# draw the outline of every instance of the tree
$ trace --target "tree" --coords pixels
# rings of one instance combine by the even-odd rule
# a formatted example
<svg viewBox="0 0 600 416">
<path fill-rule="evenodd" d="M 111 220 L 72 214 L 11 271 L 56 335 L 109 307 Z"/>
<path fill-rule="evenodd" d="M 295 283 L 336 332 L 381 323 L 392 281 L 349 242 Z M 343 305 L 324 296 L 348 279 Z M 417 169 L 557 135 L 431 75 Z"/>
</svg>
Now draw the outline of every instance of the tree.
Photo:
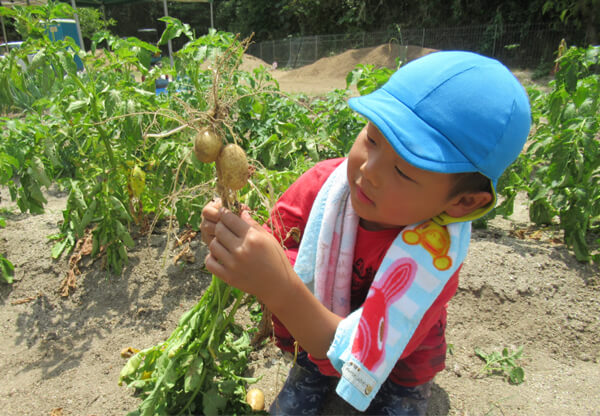
<svg viewBox="0 0 600 416">
<path fill-rule="evenodd" d="M 588 43 L 594 45 L 599 43 L 597 28 L 600 23 L 600 0 L 549 0 L 544 3 L 542 10 L 544 14 L 551 12 L 558 13 L 561 21 L 565 23 L 572 22 L 574 27 L 584 29 Z"/>
</svg>

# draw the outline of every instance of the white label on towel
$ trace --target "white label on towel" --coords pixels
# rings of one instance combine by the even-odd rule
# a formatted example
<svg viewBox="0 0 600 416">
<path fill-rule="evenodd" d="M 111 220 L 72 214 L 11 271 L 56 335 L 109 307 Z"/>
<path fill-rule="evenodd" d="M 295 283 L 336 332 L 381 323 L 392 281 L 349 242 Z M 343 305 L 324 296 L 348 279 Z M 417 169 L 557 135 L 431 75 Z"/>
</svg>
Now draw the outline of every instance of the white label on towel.
<svg viewBox="0 0 600 416">
<path fill-rule="evenodd" d="M 376 382 L 374 378 L 370 375 L 355 361 L 353 356 L 349 361 L 345 362 L 342 368 L 342 376 L 352 384 L 359 391 L 366 396 L 370 394 L 375 386 Z"/>
</svg>

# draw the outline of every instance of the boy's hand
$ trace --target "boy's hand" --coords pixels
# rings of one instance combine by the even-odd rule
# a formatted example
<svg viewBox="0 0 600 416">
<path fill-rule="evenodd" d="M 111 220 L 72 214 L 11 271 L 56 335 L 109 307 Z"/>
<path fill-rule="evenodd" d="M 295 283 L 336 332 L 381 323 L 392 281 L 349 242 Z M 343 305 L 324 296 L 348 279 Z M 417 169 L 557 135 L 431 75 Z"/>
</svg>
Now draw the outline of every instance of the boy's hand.
<svg viewBox="0 0 600 416">
<path fill-rule="evenodd" d="M 222 279 L 229 284 L 244 291 L 255 295 L 267 305 L 277 299 L 277 294 L 289 287 L 295 275 L 283 249 L 275 238 L 259 224 L 253 220 L 248 212 L 244 211 L 239 217 L 226 209 L 220 208 L 217 213 L 213 212 L 214 206 L 209 209 L 205 208 L 202 212 L 207 214 L 206 225 L 209 235 L 212 225 L 208 222 L 220 217 L 214 228 L 214 237 L 209 244 L 210 253 L 207 257 L 205 263 L 208 270 Z"/>
<path fill-rule="evenodd" d="M 203 208 L 202 213 L 202 220 L 200 225 L 201 237 L 202 241 L 208 246 L 215 236 L 215 228 L 220 219 L 221 214 L 220 209 L 222 205 L 221 199 L 217 199 L 210 202 Z"/>
</svg>

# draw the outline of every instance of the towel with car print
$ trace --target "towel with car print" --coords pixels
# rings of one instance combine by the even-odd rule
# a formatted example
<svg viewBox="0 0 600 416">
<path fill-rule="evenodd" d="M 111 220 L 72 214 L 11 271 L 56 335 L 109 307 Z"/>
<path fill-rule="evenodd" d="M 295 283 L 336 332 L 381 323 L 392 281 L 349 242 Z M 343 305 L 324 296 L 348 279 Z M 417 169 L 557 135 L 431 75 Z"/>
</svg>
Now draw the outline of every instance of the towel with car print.
<svg viewBox="0 0 600 416">
<path fill-rule="evenodd" d="M 327 356 L 341 376 L 335 392 L 361 412 L 365 410 L 395 365 L 423 316 L 435 300 L 449 279 L 460 267 L 467 253 L 471 229 L 471 222 L 460 222 L 442 226 L 431 220 L 405 227 L 389 248 L 374 278 L 363 306 L 348 315 L 350 306 L 351 270 L 358 219 L 349 200 L 349 188 L 346 174 L 347 162 L 343 161 L 332 173 L 319 192 L 313 204 L 294 268 L 303 281 L 326 307 L 345 318 L 339 325 Z"/>
</svg>

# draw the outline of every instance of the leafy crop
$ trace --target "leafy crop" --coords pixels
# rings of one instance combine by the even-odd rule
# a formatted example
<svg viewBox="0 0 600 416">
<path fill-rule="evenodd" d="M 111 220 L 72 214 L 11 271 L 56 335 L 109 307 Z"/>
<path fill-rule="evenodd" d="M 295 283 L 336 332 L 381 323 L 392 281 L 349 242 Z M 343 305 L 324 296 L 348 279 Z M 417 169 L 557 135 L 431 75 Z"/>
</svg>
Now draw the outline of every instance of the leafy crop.
<svg viewBox="0 0 600 416">
<path fill-rule="evenodd" d="M 387 81 L 395 71 L 385 67 L 377 68 L 373 65 L 367 64 L 359 64 L 356 68 L 347 75 L 346 79 L 347 85 L 352 85 L 356 84 L 357 89 L 361 95 L 365 95 L 376 90 L 377 89 L 387 82 Z"/>
<path fill-rule="evenodd" d="M 499 374 L 507 378 L 510 383 L 520 385 L 524 380 L 524 371 L 522 367 L 518 365 L 518 360 L 522 357 L 523 347 L 521 346 L 515 351 L 509 351 L 508 348 L 504 348 L 501 353 L 496 351 L 492 352 L 488 354 L 479 348 L 475 348 L 475 354 L 485 362 L 485 364 L 481 371 L 487 375 Z"/>
<path fill-rule="evenodd" d="M 600 240 L 598 233 L 600 222 L 600 73 L 600 46 L 585 48 L 570 47 L 558 60 L 558 71 L 552 84 L 553 90 L 547 95 L 533 88 L 529 89 L 534 123 L 534 133 L 526 150 L 503 178 L 503 193 L 507 198 L 504 204 L 510 214 L 515 194 L 521 190 L 527 191 L 530 202 L 530 220 L 536 224 L 552 224 L 556 222 L 564 232 L 564 240 L 567 246 L 572 248 L 578 261 L 600 261 Z"/>
<path fill-rule="evenodd" d="M 188 26 L 174 18 L 163 18 L 168 25 L 161 37 L 161 43 L 183 35 L 189 40 L 175 55 L 174 68 L 164 65 L 150 66 L 151 57 L 159 51 L 158 47 L 134 38 L 119 38 L 106 31 L 95 33 L 90 52 L 82 53 L 72 39 L 52 42 L 43 34 L 46 21 L 57 14 L 68 18 L 69 5 L 49 3 L 43 6 L 0 8 L 0 13 L 18 22 L 24 29 L 25 43 L 0 62 L 0 111 L 11 117 L 1 118 L 1 183 L 8 187 L 12 198 L 23 212 L 41 213 L 45 204 L 43 190 L 54 184 L 68 191 L 68 200 L 59 234 L 51 255 L 56 258 L 71 251 L 87 229 L 93 230 L 94 256 L 102 256 L 107 269 L 118 274 L 127 263 L 128 251 L 135 242 L 136 235 L 143 235 L 161 219 L 175 218 L 180 227 L 198 228 L 201 206 L 212 196 L 210 184 L 214 181 L 214 166 L 201 164 L 189 156 L 192 149 L 191 136 L 207 120 L 206 115 L 215 99 L 224 102 L 232 116 L 224 132 L 228 142 L 235 136 L 252 160 L 262 162 L 253 179 L 255 186 L 242 189 L 241 201 L 259 210 L 258 215 L 267 215 L 270 204 L 300 174 L 319 159 L 345 155 L 362 121 L 345 106 L 346 92 L 338 91 L 312 103 L 305 97 L 290 97 L 280 92 L 276 82 L 263 67 L 250 72 L 237 69 L 244 48 L 233 34 L 214 31 L 196 39 Z M 227 50 L 235 51 L 223 71 L 214 72 L 215 61 Z M 155 81 L 162 76 L 171 78 L 166 95 L 155 95 Z M 77 71 L 74 56 L 82 60 L 85 70 Z"/>
<path fill-rule="evenodd" d="M 245 370 L 251 348 L 249 335 L 234 323 L 233 319 L 243 297 L 243 292 L 228 286 L 213 275 L 213 281 L 198 303 L 181 317 L 177 327 L 166 341 L 141 351 L 131 357 L 121 371 L 119 382 L 134 388 L 144 400 L 138 409 L 129 415 L 185 414 L 247 414 L 250 410 L 244 399 L 246 394 L 245 385 L 257 380 L 240 376 Z"/>
<path fill-rule="evenodd" d="M 14 271 L 14 265 L 0 252 L 0 272 L 2 277 L 6 283 L 12 283 L 13 279 Z M 4 218 L 0 216 L 0 227 L 6 227 L 6 222 Z"/>
</svg>

